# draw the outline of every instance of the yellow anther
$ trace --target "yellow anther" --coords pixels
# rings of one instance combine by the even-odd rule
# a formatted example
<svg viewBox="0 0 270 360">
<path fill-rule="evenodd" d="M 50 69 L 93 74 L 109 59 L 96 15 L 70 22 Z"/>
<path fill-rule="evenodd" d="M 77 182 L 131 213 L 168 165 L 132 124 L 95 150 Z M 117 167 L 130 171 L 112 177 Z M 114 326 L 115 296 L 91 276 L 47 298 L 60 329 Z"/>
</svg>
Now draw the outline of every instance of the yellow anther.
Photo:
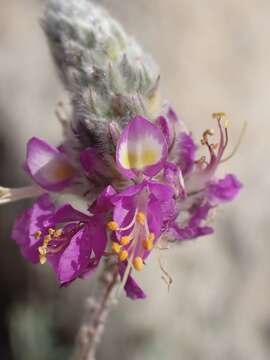
<svg viewBox="0 0 270 360">
<path fill-rule="evenodd" d="M 145 216 L 143 212 L 138 212 L 136 216 L 136 220 L 139 224 L 144 225 L 145 220 Z"/>
<path fill-rule="evenodd" d="M 55 231 L 53 235 L 55 238 L 59 237 L 63 234 L 63 230 L 62 229 L 59 229 L 55 230 Z"/>
<path fill-rule="evenodd" d="M 227 119 L 224 124 L 224 128 L 227 129 L 229 126 L 229 122 Z"/>
<path fill-rule="evenodd" d="M 207 164 L 206 159 L 206 158 L 207 157 L 203 156 L 194 162 L 199 165 Z"/>
<path fill-rule="evenodd" d="M 107 228 L 112 231 L 114 231 L 118 230 L 119 226 L 118 225 L 115 221 L 111 221 L 107 223 Z"/>
<path fill-rule="evenodd" d="M 41 237 L 42 233 L 41 231 L 36 231 L 34 234 L 35 238 L 38 239 Z"/>
<path fill-rule="evenodd" d="M 124 250 L 120 252 L 118 256 L 118 257 L 121 262 L 125 261 L 128 257 L 128 252 L 125 250 Z"/>
<path fill-rule="evenodd" d="M 119 254 L 121 250 L 121 245 L 119 243 L 115 242 L 113 242 L 112 245 L 112 251 L 117 254 Z"/>
<path fill-rule="evenodd" d="M 213 150 L 216 150 L 218 148 L 219 144 L 217 142 L 216 144 L 212 144 L 210 145 Z"/>
<path fill-rule="evenodd" d="M 204 131 L 202 136 L 201 143 L 203 145 L 208 144 L 208 138 L 209 136 L 213 136 L 214 134 L 214 130 L 212 129 L 208 129 Z"/>
<path fill-rule="evenodd" d="M 149 239 L 145 240 L 142 242 L 142 244 L 144 249 L 149 251 L 152 250 L 153 246 L 153 241 Z"/>
<path fill-rule="evenodd" d="M 139 257 L 135 257 L 134 261 L 133 259 L 133 264 L 134 268 L 138 271 L 142 270 L 144 263 L 143 265 L 143 261 L 142 258 L 138 256 Z"/>
<path fill-rule="evenodd" d="M 129 236 L 123 236 L 120 240 L 120 244 L 124 246 L 129 244 L 130 240 Z"/>
<path fill-rule="evenodd" d="M 45 246 L 42 246 L 38 247 L 38 250 L 39 254 L 45 256 L 46 254 L 46 247 Z"/>
<path fill-rule="evenodd" d="M 148 236 L 148 240 L 153 241 L 155 240 L 155 235 L 152 231 Z"/>
<path fill-rule="evenodd" d="M 49 228 L 48 231 L 49 235 L 53 236 L 56 230 L 52 228 Z"/>
<path fill-rule="evenodd" d="M 40 255 L 39 257 L 39 261 L 41 265 L 45 264 L 47 259 L 46 260 L 46 256 L 44 255 Z"/>
<path fill-rule="evenodd" d="M 51 241 L 52 237 L 50 235 L 46 235 L 44 238 L 44 245 L 46 245 L 50 242 L 48 241 Z"/>
<path fill-rule="evenodd" d="M 216 112 L 218 113 L 213 113 L 212 116 L 213 118 L 220 119 L 226 116 L 227 115 L 223 112 Z"/>
</svg>

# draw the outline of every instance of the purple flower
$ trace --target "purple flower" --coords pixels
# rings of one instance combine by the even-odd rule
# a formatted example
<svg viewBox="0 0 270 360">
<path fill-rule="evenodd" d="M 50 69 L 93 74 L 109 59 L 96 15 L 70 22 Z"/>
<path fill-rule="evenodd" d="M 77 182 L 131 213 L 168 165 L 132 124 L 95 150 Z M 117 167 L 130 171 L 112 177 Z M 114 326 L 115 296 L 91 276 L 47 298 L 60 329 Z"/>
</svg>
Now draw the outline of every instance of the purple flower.
<svg viewBox="0 0 270 360">
<path fill-rule="evenodd" d="M 12 189 L 0 188 L 0 203 L 30 196 L 36 196 L 46 190 L 52 192 L 72 191 L 77 186 L 77 194 L 84 197 L 87 203 L 87 213 L 83 213 L 66 204 L 56 208 L 47 194 L 40 196 L 37 201 L 18 218 L 13 229 L 12 236 L 21 248 L 22 254 L 32 263 L 49 263 L 57 275 L 60 286 L 66 286 L 76 279 L 91 275 L 95 270 L 104 256 L 109 257 L 116 265 L 127 296 L 133 299 L 142 299 L 147 297 L 130 273 L 142 270 L 150 254 L 159 244 L 161 238 L 171 241 L 180 241 L 192 239 L 213 233 L 213 228 L 208 225 L 210 211 L 220 203 L 233 200 L 243 186 L 234 175 L 230 174 L 221 179 L 216 179 L 216 170 L 221 161 L 228 142 L 227 122 L 223 123 L 224 113 L 213 114 L 217 120 L 219 131 L 219 140 L 216 144 L 209 141 L 214 131 L 206 130 L 203 134 L 201 144 L 206 147 L 210 157 L 204 156 L 196 160 L 198 146 L 171 108 L 167 108 L 153 123 L 141 116 L 132 117 L 123 130 L 115 123 L 110 123 L 107 128 L 113 142 L 112 151 L 103 153 L 97 148 L 80 146 L 76 148 L 68 149 L 68 142 L 63 146 L 56 148 L 37 138 L 33 138 L 28 142 L 25 168 L 37 185 L 20 189 Z M 76 134 L 76 129 L 70 132 Z"/>
<path fill-rule="evenodd" d="M 117 144 L 116 157 L 118 168 L 122 175 L 135 180 L 137 184 L 129 186 L 124 190 L 117 193 L 111 199 L 114 206 L 113 211 L 113 220 L 108 223 L 108 227 L 112 232 L 113 243 L 112 246 L 113 252 L 117 254 L 120 264 L 127 261 L 126 274 L 130 271 L 131 267 L 139 271 L 143 268 L 144 262 L 157 242 L 169 219 L 173 212 L 175 204 L 173 197 L 175 192 L 171 186 L 152 179 L 151 178 L 164 169 L 167 157 L 167 145 L 166 140 L 159 128 L 142 117 L 134 117 L 130 122 L 121 135 Z M 128 279 L 127 275 L 123 275 L 124 282 Z"/>
<path fill-rule="evenodd" d="M 239 181 L 234 175 L 230 174 L 223 179 L 219 180 L 214 180 L 210 181 L 207 187 L 208 195 L 209 199 L 216 202 L 225 202 L 232 201 L 239 192 L 242 187 L 242 185 Z"/>
<path fill-rule="evenodd" d="M 27 142 L 27 153 L 25 165 L 24 164 L 25 169 L 36 183 L 46 190 L 57 192 L 64 189 L 70 185 L 75 175 L 75 168 L 73 167 L 64 153 L 40 139 L 34 137 Z"/>
<path fill-rule="evenodd" d="M 42 244 L 42 238 L 47 235 L 47 230 L 53 225 L 52 218 L 53 213 L 54 215 L 55 208 L 48 195 L 46 194 L 39 197 L 35 204 L 31 208 L 24 211 L 21 215 L 17 217 L 15 224 L 13 228 L 11 236 L 16 242 L 20 246 L 22 254 L 25 258 L 33 263 L 39 263 L 39 254 L 38 249 Z"/>
<path fill-rule="evenodd" d="M 108 224 L 109 228 L 114 231 L 115 239 L 119 242 L 120 246 L 119 259 L 124 262 L 127 259 L 134 260 L 134 267 L 140 270 L 144 261 L 152 250 L 160 235 L 164 224 L 172 212 L 174 204 L 171 200 L 173 196 L 173 189 L 166 185 L 148 180 L 145 180 L 143 183 L 131 186 L 125 190 L 115 195 L 112 199 L 114 205 L 113 216 L 113 222 Z M 138 261 L 140 262 L 140 266 L 135 266 Z"/>
<path fill-rule="evenodd" d="M 163 135 L 160 129 L 149 121 L 142 117 L 138 116 L 132 119 L 123 131 L 117 144 L 116 155 L 116 159 L 119 171 L 125 176 L 129 178 L 133 178 L 141 174 L 148 176 L 154 176 L 162 169 L 167 157 L 168 151 L 167 144 Z"/>
<path fill-rule="evenodd" d="M 105 250 L 107 243 L 107 237 L 105 229 L 105 222 L 104 215 L 100 213 L 96 215 L 87 215 L 75 209 L 69 204 L 64 205 L 56 210 L 47 194 L 40 197 L 37 201 L 31 208 L 26 210 L 17 220 L 13 228 L 12 237 L 20 246 L 23 254 L 28 260 L 34 263 L 45 263 L 47 260 L 53 267 L 57 275 L 60 284 L 63 286 L 67 285 L 78 277 L 83 277 L 92 272 L 97 266 Z"/>
<path fill-rule="evenodd" d="M 173 239 L 182 241 L 187 240 L 195 239 L 195 238 L 213 233 L 213 228 L 209 226 L 204 225 L 203 223 L 207 218 L 210 208 L 211 210 L 211 205 L 208 203 L 204 205 L 198 206 L 190 210 L 188 220 L 186 224 L 181 226 L 175 221 L 171 224 L 170 229 L 171 234 Z"/>
<path fill-rule="evenodd" d="M 63 208 L 61 208 L 56 212 L 55 217 L 64 225 L 60 236 L 54 237 L 52 234 L 52 239 L 47 248 L 47 256 L 48 260 L 52 265 L 58 277 L 58 280 L 62 286 L 67 286 L 74 280 L 77 278 L 81 278 L 91 274 L 97 267 L 107 245 L 107 238 L 104 223 L 100 217 L 92 216 L 87 216 L 70 207 L 70 205 L 67 205 Z M 73 222 L 66 224 L 65 220 L 72 221 L 74 218 Z M 70 216 L 66 218 L 65 218 L 68 212 Z"/>
</svg>

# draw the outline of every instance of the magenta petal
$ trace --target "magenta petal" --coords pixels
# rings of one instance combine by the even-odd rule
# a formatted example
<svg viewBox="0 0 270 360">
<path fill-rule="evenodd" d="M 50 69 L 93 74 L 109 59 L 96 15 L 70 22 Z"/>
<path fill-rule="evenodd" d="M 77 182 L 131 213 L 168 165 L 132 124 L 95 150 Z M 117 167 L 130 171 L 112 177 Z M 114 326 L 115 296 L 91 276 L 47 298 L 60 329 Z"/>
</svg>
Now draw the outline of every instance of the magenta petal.
<svg viewBox="0 0 270 360">
<path fill-rule="evenodd" d="M 91 245 L 86 239 L 84 235 L 84 229 L 80 229 L 71 239 L 68 245 L 61 253 L 54 256 L 52 255 L 48 255 L 48 260 L 52 265 L 56 273 L 57 273 L 58 279 L 61 285 L 68 285 L 72 281 L 79 277 L 81 273 L 87 266 L 89 262 L 91 251 Z"/>
<path fill-rule="evenodd" d="M 146 294 L 144 292 L 133 278 L 129 272 L 129 274 L 126 283 L 124 287 L 125 293 L 126 291 L 126 296 L 133 300 L 141 299 L 145 299 L 146 298 Z M 119 272 L 121 279 L 122 279 L 125 272 L 126 266 L 125 264 L 121 264 L 119 268 Z"/>
<path fill-rule="evenodd" d="M 116 193 L 116 192 L 113 187 L 109 185 L 109 186 L 106 187 L 94 202 L 89 208 L 89 211 L 94 214 L 103 213 L 107 212 L 112 206 L 112 199 Z"/>
<path fill-rule="evenodd" d="M 116 159 L 119 170 L 123 175 L 129 178 L 135 178 L 139 173 L 143 173 L 148 176 L 154 176 L 161 170 L 163 165 L 166 160 L 168 152 L 168 149 L 166 141 L 160 129 L 145 118 L 137 116 L 131 120 L 123 131 L 117 144 L 116 155 Z"/>
<path fill-rule="evenodd" d="M 172 187 L 161 183 L 152 181 L 148 181 L 148 185 L 150 193 L 154 195 L 158 200 L 163 202 L 166 201 L 167 201 L 173 197 L 174 193 L 174 191 Z"/>
<path fill-rule="evenodd" d="M 184 132 L 181 132 L 179 136 L 179 142 L 178 146 L 179 146 L 177 163 L 180 167 L 183 175 L 185 175 L 189 173 L 192 169 L 194 164 L 195 159 L 195 155 L 197 148 L 196 144 L 195 144 L 191 135 Z"/>
<path fill-rule="evenodd" d="M 162 211 L 161 204 L 155 197 L 151 196 L 148 203 L 147 210 L 147 219 L 150 232 L 154 232 L 155 236 L 156 241 L 160 236 L 161 230 L 163 223 L 163 215 Z"/>
<path fill-rule="evenodd" d="M 105 176 L 111 177 L 111 174 L 112 176 L 111 170 L 103 160 L 101 155 L 97 153 L 96 149 L 88 148 L 87 148 L 80 153 L 80 161 L 85 171 L 90 175 L 94 173 L 99 173 Z"/>
<path fill-rule="evenodd" d="M 88 222 L 90 218 L 89 216 L 75 209 L 69 204 L 66 204 L 57 209 L 53 218 L 54 222 L 58 224 L 68 222 L 72 222 L 76 221 L 83 222 Z"/>
<path fill-rule="evenodd" d="M 172 163 L 167 162 L 164 168 L 164 177 L 167 183 L 174 189 L 176 198 L 180 197 L 179 196 L 183 199 L 185 199 L 187 194 L 186 193 L 184 181 L 180 167 Z"/>
<path fill-rule="evenodd" d="M 27 153 L 25 165 L 25 169 L 31 176 L 35 182 L 45 189 L 51 191 L 60 191 L 69 186 L 75 174 L 75 170 L 69 162 L 65 154 L 42 140 L 34 137 L 27 142 Z"/>
<path fill-rule="evenodd" d="M 123 198 L 117 202 L 114 208 L 113 215 L 113 220 L 121 227 L 126 227 L 131 221 L 134 217 L 135 215 L 136 207 L 135 209 L 136 204 L 133 198 Z"/>
<path fill-rule="evenodd" d="M 112 203 L 115 204 L 120 200 L 125 197 L 133 197 L 139 193 L 145 185 L 145 183 L 141 183 L 141 184 L 132 185 L 125 189 L 119 193 L 115 194 L 112 198 Z"/>
<path fill-rule="evenodd" d="M 52 217 L 55 209 L 53 204 L 47 194 L 45 194 L 38 198 L 31 208 L 26 210 L 17 218 L 13 228 L 11 236 L 21 248 L 21 251 L 24 257 L 33 263 L 39 263 L 39 257 L 38 248 L 42 242 L 42 236 L 39 240 L 35 237 L 35 233 L 38 231 L 45 235 L 47 227 L 54 226 L 54 224 L 52 221 Z"/>
<path fill-rule="evenodd" d="M 71 234 L 72 227 L 76 231 L 71 237 L 67 245 L 59 252 L 55 254 L 48 252 L 48 260 L 52 265 L 58 277 L 61 286 L 68 286 L 74 279 L 84 277 L 92 273 L 97 266 L 105 250 L 107 242 L 107 236 L 104 224 L 98 217 L 91 217 L 88 223 L 77 231 L 75 225 L 68 224 L 64 231 L 69 230 Z"/>
<path fill-rule="evenodd" d="M 85 236 L 90 238 L 88 240 L 92 242 L 92 248 L 94 252 L 96 262 L 98 263 L 105 251 L 107 243 L 107 237 L 106 228 L 104 222 L 103 217 L 93 216 L 90 221 L 85 230 Z"/>
<path fill-rule="evenodd" d="M 199 226 L 203 220 L 206 220 L 209 212 L 212 207 L 209 202 L 205 204 L 197 207 L 191 214 L 190 220 L 189 221 L 189 225 L 192 226 Z"/>
<path fill-rule="evenodd" d="M 237 195 L 242 187 L 243 186 L 240 182 L 234 175 L 230 174 L 229 174 L 224 177 L 226 178 L 216 181 L 212 181 L 208 184 L 207 188 L 209 199 L 212 200 L 219 202 L 227 202 L 233 200 Z"/>
<path fill-rule="evenodd" d="M 98 168 L 102 165 L 100 162 L 99 158 L 98 158 L 96 150 L 91 148 L 90 148 L 83 150 L 80 154 L 80 160 L 82 165 L 84 169 L 87 173 L 92 171 L 97 168 Z"/>
<path fill-rule="evenodd" d="M 170 124 L 168 120 L 163 116 L 159 116 L 161 117 L 158 117 L 155 123 L 161 130 L 163 134 L 163 135 L 166 140 L 168 147 L 170 147 L 174 139 L 174 132 L 172 126 L 174 124 Z"/>
<path fill-rule="evenodd" d="M 143 290 L 141 289 L 137 283 L 133 278 L 130 274 L 124 287 L 127 297 L 128 297 L 133 300 L 144 299 L 147 297 Z"/>
<path fill-rule="evenodd" d="M 195 227 L 189 226 L 182 228 L 181 228 L 175 223 L 173 223 L 170 228 L 170 232 L 173 239 L 180 241 L 188 240 L 192 240 L 197 238 L 201 236 L 204 236 L 212 234 L 214 232 L 212 227 L 206 226 L 193 226 Z"/>
<path fill-rule="evenodd" d="M 199 206 L 191 212 L 187 226 L 181 227 L 175 222 L 170 225 L 170 232 L 173 238 L 180 241 L 194 239 L 200 236 L 208 235 L 213 233 L 213 227 L 203 225 L 203 221 L 207 219 L 208 214 L 211 207 L 210 203 L 206 203 L 205 205 Z"/>
</svg>

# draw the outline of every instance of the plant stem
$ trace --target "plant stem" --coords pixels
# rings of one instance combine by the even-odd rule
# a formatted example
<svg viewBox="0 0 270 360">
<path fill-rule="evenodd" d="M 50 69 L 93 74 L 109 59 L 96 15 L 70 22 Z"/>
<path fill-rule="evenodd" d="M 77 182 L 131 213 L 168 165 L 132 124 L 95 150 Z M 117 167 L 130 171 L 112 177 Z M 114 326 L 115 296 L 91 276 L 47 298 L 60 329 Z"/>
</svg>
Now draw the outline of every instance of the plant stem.
<svg viewBox="0 0 270 360">
<path fill-rule="evenodd" d="M 84 318 L 78 334 L 75 347 L 74 360 L 96 360 L 96 350 L 105 329 L 105 324 L 112 306 L 115 302 L 115 289 L 118 278 L 118 270 L 115 264 L 106 264 L 100 279 L 102 284 L 99 294 L 95 297 L 91 297 L 86 300 L 86 308 Z"/>
</svg>

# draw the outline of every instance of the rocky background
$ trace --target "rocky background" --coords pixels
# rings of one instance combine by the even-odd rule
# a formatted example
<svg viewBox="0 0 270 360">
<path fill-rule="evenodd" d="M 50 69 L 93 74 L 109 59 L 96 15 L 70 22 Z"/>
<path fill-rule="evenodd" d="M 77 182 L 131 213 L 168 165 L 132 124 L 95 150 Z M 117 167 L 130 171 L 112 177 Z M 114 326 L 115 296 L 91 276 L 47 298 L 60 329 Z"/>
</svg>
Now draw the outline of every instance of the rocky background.
<svg viewBox="0 0 270 360">
<path fill-rule="evenodd" d="M 149 296 L 147 301 L 133 302 L 123 298 L 113 312 L 98 355 L 98 360 L 179 360 L 268 360 L 270 356 L 270 238 L 269 204 L 270 166 L 270 112 L 269 107 L 270 85 L 270 47 L 269 43 L 270 23 L 270 2 L 266 0 L 227 1 L 151 0 L 124 1 L 116 0 L 100 0 L 125 27 L 127 31 L 135 36 L 154 57 L 160 66 L 164 98 L 169 99 L 198 139 L 205 128 L 212 127 L 211 112 L 225 110 L 230 120 L 230 148 L 236 143 L 244 122 L 248 123 L 246 134 L 235 157 L 223 165 L 220 172 L 236 172 L 245 186 L 238 199 L 220 210 L 215 221 L 216 229 L 214 236 L 187 243 L 162 253 L 164 266 L 174 279 L 169 293 L 162 279 L 157 259 L 154 255 L 146 270 L 138 276 Z M 54 113 L 57 102 L 65 97 L 51 60 L 45 39 L 38 21 L 41 14 L 42 0 L 0 0 L 0 184 L 8 186 L 28 184 L 20 166 L 25 154 L 25 142 L 35 134 L 56 144 L 61 135 Z M 95 284 L 87 281 L 75 283 L 67 289 L 59 289 L 50 270 L 46 267 L 34 267 L 26 264 L 9 235 L 14 217 L 27 203 L 6 206 L 0 209 L 1 248 L 0 255 L 0 360 L 40 360 L 67 359 L 82 311 L 84 297 Z"/>
</svg>

